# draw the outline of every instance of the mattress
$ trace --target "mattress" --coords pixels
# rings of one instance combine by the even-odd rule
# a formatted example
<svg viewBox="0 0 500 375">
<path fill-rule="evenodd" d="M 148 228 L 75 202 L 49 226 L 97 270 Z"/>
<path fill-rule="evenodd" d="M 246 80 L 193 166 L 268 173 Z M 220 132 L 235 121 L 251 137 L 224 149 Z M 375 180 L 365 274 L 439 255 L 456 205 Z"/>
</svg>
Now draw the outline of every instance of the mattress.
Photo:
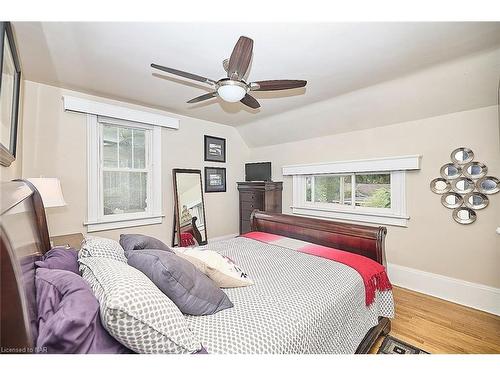
<svg viewBox="0 0 500 375">
<path fill-rule="evenodd" d="M 368 308 L 365 304 L 365 291 L 361 276 L 353 269 L 343 264 L 330 260 L 298 252 L 290 249 L 245 238 L 237 238 L 213 243 L 199 248 L 215 251 L 230 258 L 244 270 L 255 283 L 251 286 L 223 289 L 235 306 L 208 316 L 186 316 L 187 322 L 209 353 L 218 354 L 348 354 L 354 352 L 370 328 L 377 325 L 379 316 L 392 318 L 394 314 L 392 291 L 377 292 L 375 300 Z"/>
</svg>

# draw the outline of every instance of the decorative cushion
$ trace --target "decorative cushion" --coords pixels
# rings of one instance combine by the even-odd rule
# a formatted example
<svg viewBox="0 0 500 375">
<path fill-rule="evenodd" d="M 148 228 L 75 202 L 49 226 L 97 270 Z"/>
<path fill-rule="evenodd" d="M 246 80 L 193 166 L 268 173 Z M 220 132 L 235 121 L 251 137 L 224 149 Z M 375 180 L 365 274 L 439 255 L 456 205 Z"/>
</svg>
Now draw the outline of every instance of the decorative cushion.
<svg viewBox="0 0 500 375">
<path fill-rule="evenodd" d="M 131 250 L 152 249 L 156 249 L 168 251 L 173 252 L 166 244 L 156 238 L 144 235 L 136 234 L 120 234 L 120 244 L 125 251 Z"/>
<path fill-rule="evenodd" d="M 140 271 L 122 262 L 107 258 L 87 257 L 79 260 L 83 268 L 82 276 L 90 285 L 99 302 L 102 322 L 104 326 L 113 337 L 132 350 L 141 353 L 194 353 L 201 349 L 200 343 L 188 327 L 187 321 L 174 303 L 167 297 Z"/>
<path fill-rule="evenodd" d="M 78 264 L 78 252 L 75 248 L 58 247 L 54 247 L 44 254 L 41 260 L 35 262 L 35 266 L 42 268 L 65 270 L 75 273 L 79 275 Z"/>
<path fill-rule="evenodd" d="M 216 285 L 223 288 L 239 287 L 253 285 L 254 283 L 244 271 L 230 259 L 212 250 L 188 249 L 175 249 L 175 253 L 179 256 L 189 261 L 197 268 L 215 282 Z"/>
<path fill-rule="evenodd" d="M 38 268 L 35 275 L 36 295 L 39 331 L 36 343 L 36 347 L 45 349 L 47 353 L 130 353 L 128 349 L 115 340 L 103 327 L 99 315 L 99 305 L 88 284 L 82 277 L 70 271 L 56 269 Z"/>
<path fill-rule="evenodd" d="M 98 257 L 111 259 L 119 261 L 125 263 L 127 262 L 123 249 L 118 242 L 111 239 L 99 237 L 90 236 L 86 236 L 82 244 L 81 250 L 79 252 L 79 259 L 90 257 Z"/>
<path fill-rule="evenodd" d="M 173 253 L 162 250 L 148 250 L 137 250 L 127 251 L 128 264 L 141 271 L 171 300 L 175 303 L 182 313 L 193 315 L 209 315 L 233 306 L 226 294 L 209 278 L 198 270 L 192 263 L 178 256 Z"/>
</svg>

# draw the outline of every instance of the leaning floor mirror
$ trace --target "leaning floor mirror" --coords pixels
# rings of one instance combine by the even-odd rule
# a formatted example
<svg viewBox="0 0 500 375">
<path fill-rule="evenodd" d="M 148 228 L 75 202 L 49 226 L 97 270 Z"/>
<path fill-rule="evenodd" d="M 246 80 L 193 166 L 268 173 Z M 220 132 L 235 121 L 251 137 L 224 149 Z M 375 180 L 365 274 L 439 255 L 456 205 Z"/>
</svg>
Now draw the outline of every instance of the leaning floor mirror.
<svg viewBox="0 0 500 375">
<path fill-rule="evenodd" d="M 207 235 L 204 204 L 202 182 L 201 170 L 189 169 L 173 169 L 174 205 L 174 220 L 172 242 L 172 246 L 181 246 L 186 247 L 190 246 L 203 245 L 207 244 Z"/>
</svg>

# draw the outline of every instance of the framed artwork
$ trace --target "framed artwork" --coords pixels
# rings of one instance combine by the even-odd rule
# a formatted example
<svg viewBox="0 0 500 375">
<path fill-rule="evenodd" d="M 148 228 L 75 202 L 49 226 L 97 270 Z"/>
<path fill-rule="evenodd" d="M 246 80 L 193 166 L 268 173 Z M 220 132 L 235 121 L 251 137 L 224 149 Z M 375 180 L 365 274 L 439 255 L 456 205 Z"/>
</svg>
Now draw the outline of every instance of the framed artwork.
<svg viewBox="0 0 500 375">
<path fill-rule="evenodd" d="M 226 139 L 205 135 L 204 138 L 204 160 L 212 162 L 226 162 Z"/>
<path fill-rule="evenodd" d="M 15 160 L 16 152 L 18 121 L 19 99 L 21 71 L 18 56 L 11 25 L 9 22 L 0 22 L 0 115 L 0 164 L 4 166 L 8 166 Z"/>
<path fill-rule="evenodd" d="M 205 167 L 205 193 L 214 192 L 226 192 L 226 168 L 210 167 Z"/>
</svg>

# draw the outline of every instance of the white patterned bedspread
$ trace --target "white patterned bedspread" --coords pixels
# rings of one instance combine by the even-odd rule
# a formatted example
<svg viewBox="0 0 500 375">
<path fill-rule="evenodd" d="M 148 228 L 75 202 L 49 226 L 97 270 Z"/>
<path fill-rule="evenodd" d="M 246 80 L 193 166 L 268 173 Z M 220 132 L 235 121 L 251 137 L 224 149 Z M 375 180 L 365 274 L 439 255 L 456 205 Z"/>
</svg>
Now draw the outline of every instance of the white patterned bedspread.
<svg viewBox="0 0 500 375">
<path fill-rule="evenodd" d="M 186 316 L 188 323 L 209 353 L 227 354 L 300 353 L 354 353 L 356 349 L 370 328 L 378 324 L 378 316 L 393 317 L 394 311 L 392 292 L 377 292 L 375 301 L 369 308 L 365 306 L 365 289 L 361 276 L 353 269 L 341 263 L 250 239 L 238 237 L 234 239 L 212 243 L 200 248 L 214 250 L 230 258 L 254 279 L 255 285 L 244 287 L 223 289 L 235 306 L 209 316 Z"/>
</svg>

